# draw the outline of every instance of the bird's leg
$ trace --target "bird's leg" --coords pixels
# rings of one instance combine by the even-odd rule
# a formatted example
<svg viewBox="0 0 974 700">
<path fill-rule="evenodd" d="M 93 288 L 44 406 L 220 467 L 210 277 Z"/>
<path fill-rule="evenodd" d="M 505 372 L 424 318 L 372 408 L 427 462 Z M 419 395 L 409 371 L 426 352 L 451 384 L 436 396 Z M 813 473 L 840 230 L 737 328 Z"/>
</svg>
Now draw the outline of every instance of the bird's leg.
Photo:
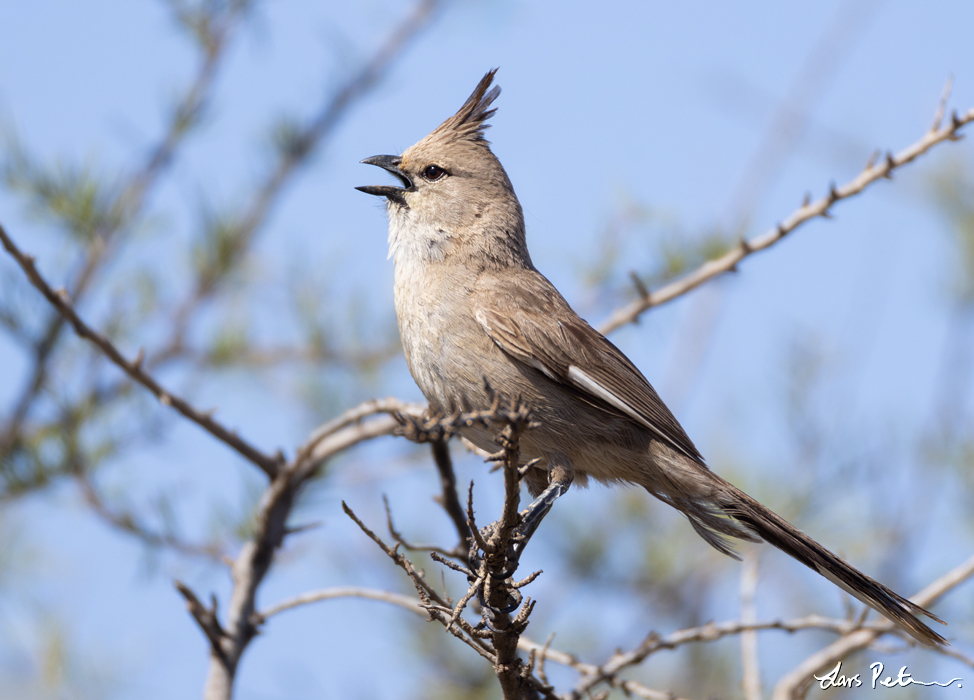
<svg viewBox="0 0 974 700">
<path fill-rule="evenodd" d="M 567 492 L 573 480 L 573 469 L 569 466 L 562 464 L 553 464 L 549 470 L 549 485 L 529 506 L 520 513 L 521 523 L 518 529 L 518 540 L 515 546 L 515 554 L 520 555 L 527 543 L 551 508 L 555 500 Z"/>
<path fill-rule="evenodd" d="M 518 514 L 519 524 L 507 544 L 504 568 L 491 574 L 493 578 L 503 581 L 511 578 L 518 567 L 520 557 L 529 541 L 557 498 L 566 493 L 573 480 L 573 471 L 569 464 L 556 463 L 549 467 L 549 485 L 530 505 Z M 472 538 L 469 558 L 472 570 L 480 559 L 478 546 L 475 540 L 479 539 L 483 542 L 489 542 L 501 524 L 497 521 L 479 529 L 479 538 Z M 508 612 L 516 608 L 521 603 L 512 601 L 513 608 L 500 610 L 491 608 L 494 612 Z M 513 598 L 520 598 L 515 589 Z"/>
</svg>

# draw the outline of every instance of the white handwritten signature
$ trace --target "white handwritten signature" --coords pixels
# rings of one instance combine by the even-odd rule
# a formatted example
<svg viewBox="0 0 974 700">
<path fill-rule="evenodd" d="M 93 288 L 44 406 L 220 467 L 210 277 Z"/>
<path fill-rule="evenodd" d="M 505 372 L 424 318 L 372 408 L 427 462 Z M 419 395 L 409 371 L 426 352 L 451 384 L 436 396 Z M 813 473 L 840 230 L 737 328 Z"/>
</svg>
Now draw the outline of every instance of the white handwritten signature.
<svg viewBox="0 0 974 700">
<path fill-rule="evenodd" d="M 958 689 L 963 687 L 961 678 L 954 678 L 944 683 L 935 681 L 924 682 L 914 679 L 905 666 L 901 667 L 896 677 L 888 676 L 880 681 L 885 666 L 880 662 L 875 662 L 870 665 L 871 675 L 870 687 L 874 690 L 878 686 L 889 688 L 914 685 L 948 687 L 957 682 Z M 863 682 L 859 674 L 848 676 L 841 673 L 842 662 L 840 660 L 831 671 L 822 676 L 813 676 L 819 683 L 821 689 L 862 686 Z"/>
</svg>

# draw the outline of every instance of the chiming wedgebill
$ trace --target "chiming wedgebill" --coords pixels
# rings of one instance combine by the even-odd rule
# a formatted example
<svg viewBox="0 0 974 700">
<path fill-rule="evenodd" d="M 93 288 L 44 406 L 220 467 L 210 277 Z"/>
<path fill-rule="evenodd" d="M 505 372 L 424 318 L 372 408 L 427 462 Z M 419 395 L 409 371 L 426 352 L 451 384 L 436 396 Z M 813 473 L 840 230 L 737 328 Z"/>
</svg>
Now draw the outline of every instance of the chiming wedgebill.
<svg viewBox="0 0 974 700">
<path fill-rule="evenodd" d="M 490 408 L 495 393 L 502 400 L 522 399 L 539 425 L 521 436 L 520 457 L 524 463 L 539 460 L 524 476 L 531 494 L 539 497 L 531 511 L 542 515 L 573 481 L 636 484 L 683 513 L 706 543 L 733 557 L 727 538 L 769 542 L 889 618 L 918 641 L 930 645 L 947 643 L 915 615 L 941 620 L 856 569 L 712 471 L 651 385 L 625 355 L 575 313 L 554 286 L 535 269 L 527 248 L 522 210 L 506 172 L 483 136 L 500 88 L 490 89 L 495 70 L 487 73 L 457 113 L 399 156 L 374 156 L 361 162 L 382 167 L 398 179 L 399 185 L 363 186 L 358 190 L 387 198 L 390 255 L 395 262 L 395 302 L 403 347 L 410 371 L 435 412 L 444 414 Z M 462 433 L 483 450 L 498 451 L 491 429 L 475 425 Z"/>
</svg>

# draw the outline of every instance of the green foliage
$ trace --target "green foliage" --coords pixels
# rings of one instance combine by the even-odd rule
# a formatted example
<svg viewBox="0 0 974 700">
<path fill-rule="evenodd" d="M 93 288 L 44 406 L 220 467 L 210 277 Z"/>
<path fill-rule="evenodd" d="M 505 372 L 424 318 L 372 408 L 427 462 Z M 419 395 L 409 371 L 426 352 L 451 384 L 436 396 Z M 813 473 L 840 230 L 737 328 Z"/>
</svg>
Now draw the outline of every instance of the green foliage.
<svg viewBox="0 0 974 700">
<path fill-rule="evenodd" d="M 0 174 L 5 185 L 13 191 L 22 193 L 35 213 L 58 223 L 81 245 L 91 245 L 119 226 L 123 218 L 123 214 L 117 188 L 90 163 L 81 165 L 58 162 L 52 166 L 42 163 L 29 153 L 17 137 L 12 136 L 7 139 L 5 158 L 0 163 Z"/>
<path fill-rule="evenodd" d="M 280 117 L 274 121 L 270 130 L 270 143 L 275 152 L 284 160 L 301 158 L 307 154 L 310 144 L 304 125 L 295 117 L 287 115 Z"/>
<path fill-rule="evenodd" d="M 639 293 L 646 287 L 650 289 L 660 286 L 728 252 L 737 242 L 737 238 L 717 228 L 695 232 L 688 231 L 680 223 L 678 217 L 642 203 L 630 196 L 624 194 L 611 214 L 606 216 L 606 223 L 598 235 L 598 248 L 594 255 L 587 259 L 580 272 L 588 288 L 603 289 L 612 285 L 625 287 L 625 296 L 631 296 L 632 274 L 638 279 Z M 633 264 L 628 260 L 651 260 L 647 265 Z M 620 281 L 621 275 L 630 275 L 624 281 Z"/>
<path fill-rule="evenodd" d="M 719 229 L 713 229 L 694 235 L 677 232 L 666 234 L 659 238 L 656 258 L 660 261 L 649 277 L 657 284 L 665 283 L 697 267 L 708 260 L 716 259 L 731 249 L 736 242 Z"/>
<path fill-rule="evenodd" d="M 220 328 L 211 340 L 207 355 L 207 363 L 216 368 L 229 366 L 239 361 L 241 357 L 251 345 L 248 336 L 247 326 L 239 322 L 231 322 Z"/>
<path fill-rule="evenodd" d="M 169 6 L 175 20 L 185 33 L 196 41 L 207 55 L 212 55 L 219 50 L 227 22 L 249 11 L 256 4 L 251 0 L 197 0 L 193 2 L 186 0 L 164 0 Z"/>
<path fill-rule="evenodd" d="M 235 269 L 245 249 L 246 239 L 237 212 L 228 210 L 218 211 L 210 207 L 204 207 L 200 214 L 200 231 L 193 253 L 194 266 L 202 289 L 209 289 Z"/>
<path fill-rule="evenodd" d="M 118 688 L 120 680 L 114 666 L 115 661 L 104 658 L 89 646 L 82 645 L 71 632 L 66 622 L 48 614 L 31 639 L 18 639 L 27 649 L 31 661 L 21 665 L 13 672 L 0 669 L 0 687 L 4 688 L 8 697 L 24 700 L 92 700 L 105 697 Z"/>
</svg>

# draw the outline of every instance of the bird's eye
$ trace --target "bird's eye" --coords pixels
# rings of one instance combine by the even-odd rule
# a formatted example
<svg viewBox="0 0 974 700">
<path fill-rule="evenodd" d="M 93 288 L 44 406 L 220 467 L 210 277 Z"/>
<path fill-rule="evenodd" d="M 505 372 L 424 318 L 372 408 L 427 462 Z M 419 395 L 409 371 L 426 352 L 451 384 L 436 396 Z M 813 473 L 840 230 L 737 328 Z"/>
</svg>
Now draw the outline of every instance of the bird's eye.
<svg viewBox="0 0 974 700">
<path fill-rule="evenodd" d="M 439 166 L 431 164 L 424 169 L 422 173 L 424 178 L 429 181 L 435 181 L 440 179 L 447 174 L 445 170 Z"/>
</svg>

